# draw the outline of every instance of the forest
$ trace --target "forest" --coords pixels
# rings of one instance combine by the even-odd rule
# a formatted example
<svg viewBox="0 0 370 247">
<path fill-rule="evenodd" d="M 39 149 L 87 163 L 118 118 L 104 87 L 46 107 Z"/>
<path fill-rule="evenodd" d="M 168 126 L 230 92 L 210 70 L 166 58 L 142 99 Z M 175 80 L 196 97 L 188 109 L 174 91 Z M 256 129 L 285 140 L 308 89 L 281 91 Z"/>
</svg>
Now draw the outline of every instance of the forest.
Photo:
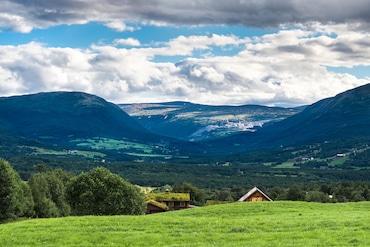
<svg viewBox="0 0 370 247">
<path fill-rule="evenodd" d="M 0 210 L 0 221 L 25 217 L 45 218 L 60 217 L 75 215 L 120 215 L 124 214 L 133 215 L 143 214 L 145 210 L 145 197 L 142 187 L 133 184 L 119 175 L 110 172 L 107 168 L 101 167 L 90 168 L 90 171 L 77 174 L 59 169 L 50 168 L 41 163 L 35 166 L 35 170 L 25 182 L 7 160 L 0 159 L 0 199 L 1 203 Z M 330 203 L 345 202 L 370 201 L 370 182 L 339 182 L 328 184 L 308 184 L 296 183 L 287 187 L 271 186 L 265 186 L 259 187 L 264 191 L 274 200 L 285 200 Z M 235 202 L 252 187 L 236 185 L 229 187 L 212 188 L 208 187 L 199 187 L 187 181 L 180 183 L 176 182 L 150 188 L 151 193 L 166 191 L 190 193 L 191 205 L 202 206 L 219 203 Z"/>
</svg>

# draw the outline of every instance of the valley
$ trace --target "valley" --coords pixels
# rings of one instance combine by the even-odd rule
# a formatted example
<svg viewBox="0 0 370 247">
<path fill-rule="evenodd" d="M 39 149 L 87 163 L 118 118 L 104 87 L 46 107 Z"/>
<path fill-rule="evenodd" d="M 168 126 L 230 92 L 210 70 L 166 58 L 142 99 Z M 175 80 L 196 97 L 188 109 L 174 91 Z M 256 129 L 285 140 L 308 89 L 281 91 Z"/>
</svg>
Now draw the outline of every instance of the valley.
<svg viewBox="0 0 370 247">
<path fill-rule="evenodd" d="M 212 106 L 200 105 L 187 102 L 176 102 L 149 104 L 114 105 L 96 96 L 77 92 L 59 92 L 0 98 L 0 157 L 7 159 L 25 180 L 35 171 L 35 166 L 42 164 L 52 169 L 58 168 L 78 174 L 97 166 L 103 166 L 139 185 L 146 186 L 161 186 L 168 184 L 188 182 L 203 188 L 231 188 L 236 186 L 249 187 L 257 185 L 267 187 L 279 186 L 288 187 L 296 183 L 307 184 L 321 184 L 337 182 L 354 182 L 369 181 L 370 173 L 369 165 L 370 121 L 370 85 L 366 85 L 304 107 L 294 108 L 277 108 L 251 105 L 241 106 Z"/>
<path fill-rule="evenodd" d="M 202 105 L 185 102 L 170 102 L 166 103 L 154 103 L 119 105 L 122 109 L 135 119 L 143 126 L 150 131 L 162 135 L 188 141 L 203 141 L 222 138 L 229 136 L 233 134 L 246 131 L 253 132 L 267 124 L 279 121 L 302 111 L 305 107 L 289 108 L 269 107 L 253 105 L 235 106 L 216 106 Z"/>
</svg>

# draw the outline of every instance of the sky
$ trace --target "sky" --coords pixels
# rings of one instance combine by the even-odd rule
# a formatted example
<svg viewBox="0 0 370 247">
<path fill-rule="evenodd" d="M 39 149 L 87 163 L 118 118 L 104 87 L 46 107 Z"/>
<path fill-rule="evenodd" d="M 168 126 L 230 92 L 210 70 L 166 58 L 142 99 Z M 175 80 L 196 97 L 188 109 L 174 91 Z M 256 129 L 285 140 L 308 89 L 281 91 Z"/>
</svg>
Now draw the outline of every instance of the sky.
<svg viewBox="0 0 370 247">
<path fill-rule="evenodd" d="M 364 0 L 227 0 L 105 0 L 2 0 L 0 7 L 0 97 L 54 91 L 79 91 L 97 95 L 113 103 L 149 103 L 175 101 L 187 101 L 195 103 L 214 105 L 236 105 L 253 104 L 289 107 L 311 104 L 317 101 L 370 82 L 370 0 Z"/>
</svg>

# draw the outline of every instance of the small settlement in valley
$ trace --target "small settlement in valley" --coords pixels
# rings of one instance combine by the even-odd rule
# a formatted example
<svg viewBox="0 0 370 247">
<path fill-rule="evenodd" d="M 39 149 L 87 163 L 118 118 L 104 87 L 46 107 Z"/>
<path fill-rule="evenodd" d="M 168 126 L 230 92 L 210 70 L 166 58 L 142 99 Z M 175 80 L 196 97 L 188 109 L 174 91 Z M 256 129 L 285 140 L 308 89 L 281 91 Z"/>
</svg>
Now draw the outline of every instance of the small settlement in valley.
<svg viewBox="0 0 370 247">
<path fill-rule="evenodd" d="M 150 214 L 163 212 L 177 210 L 185 209 L 194 207 L 196 207 L 190 204 L 190 193 L 174 193 L 166 191 L 168 192 L 156 193 L 152 193 L 146 194 L 147 208 L 145 213 Z M 262 191 L 256 187 L 252 189 L 238 200 L 240 202 L 245 202 L 266 201 L 271 201 L 273 200 L 269 197 Z"/>
</svg>

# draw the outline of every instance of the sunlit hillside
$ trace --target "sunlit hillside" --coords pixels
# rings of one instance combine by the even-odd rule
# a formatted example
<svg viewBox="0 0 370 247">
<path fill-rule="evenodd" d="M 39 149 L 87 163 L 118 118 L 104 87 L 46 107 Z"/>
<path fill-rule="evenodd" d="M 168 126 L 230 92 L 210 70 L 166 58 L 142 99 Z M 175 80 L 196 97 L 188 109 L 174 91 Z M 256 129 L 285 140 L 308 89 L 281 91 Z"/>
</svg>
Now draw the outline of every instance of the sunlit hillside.
<svg viewBox="0 0 370 247">
<path fill-rule="evenodd" d="M 275 246 L 370 246 L 369 210 L 370 206 L 369 202 L 357 203 L 325 204 L 297 202 L 265 202 L 263 203 L 235 203 L 162 213 L 152 215 L 103 217 L 95 216 L 28 220 L 0 225 L 0 246 L 143 246 Z"/>
</svg>

